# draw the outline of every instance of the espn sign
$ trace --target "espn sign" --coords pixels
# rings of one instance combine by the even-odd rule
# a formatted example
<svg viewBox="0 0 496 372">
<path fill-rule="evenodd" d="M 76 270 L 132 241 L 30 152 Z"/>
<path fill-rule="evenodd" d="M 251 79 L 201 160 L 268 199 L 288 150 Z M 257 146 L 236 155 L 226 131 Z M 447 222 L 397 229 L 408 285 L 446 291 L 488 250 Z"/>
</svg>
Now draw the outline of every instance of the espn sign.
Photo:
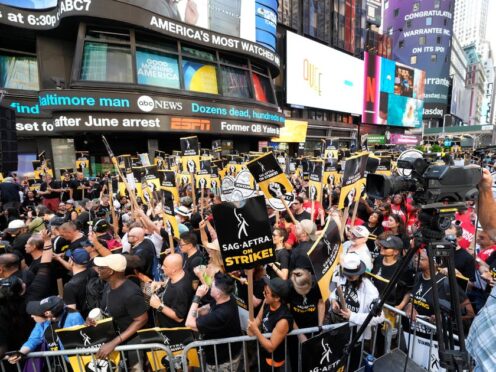
<svg viewBox="0 0 496 372">
<path fill-rule="evenodd" d="M 204 119 L 185 118 L 177 117 L 173 117 L 170 122 L 171 130 L 186 131 L 190 131 L 211 132 L 211 124 L 210 120 Z"/>
</svg>

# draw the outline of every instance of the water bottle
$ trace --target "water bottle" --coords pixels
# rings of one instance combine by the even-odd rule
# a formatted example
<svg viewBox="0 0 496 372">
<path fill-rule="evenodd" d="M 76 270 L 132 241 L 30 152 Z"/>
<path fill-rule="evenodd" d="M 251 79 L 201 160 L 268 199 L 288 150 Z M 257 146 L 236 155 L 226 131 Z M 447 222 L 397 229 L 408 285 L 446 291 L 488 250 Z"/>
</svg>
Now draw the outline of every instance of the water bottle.
<svg viewBox="0 0 496 372">
<path fill-rule="evenodd" d="M 373 368 L 375 360 L 375 358 L 373 355 L 369 354 L 365 357 L 364 362 L 364 372 L 373 372 L 374 368 Z"/>
</svg>

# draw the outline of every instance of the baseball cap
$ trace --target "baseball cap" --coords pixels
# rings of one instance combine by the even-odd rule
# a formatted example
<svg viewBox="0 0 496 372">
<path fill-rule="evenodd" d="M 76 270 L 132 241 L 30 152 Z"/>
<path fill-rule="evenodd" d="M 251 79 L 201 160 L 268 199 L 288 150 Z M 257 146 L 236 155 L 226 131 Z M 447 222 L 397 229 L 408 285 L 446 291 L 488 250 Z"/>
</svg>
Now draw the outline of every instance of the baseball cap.
<svg viewBox="0 0 496 372">
<path fill-rule="evenodd" d="M 396 249 L 398 250 L 402 250 L 404 245 L 403 240 L 396 236 L 389 236 L 385 239 L 379 240 L 376 243 L 386 248 Z"/>
<path fill-rule="evenodd" d="M 270 279 L 270 281 L 266 276 L 264 279 L 266 285 L 268 285 L 273 294 L 277 295 L 278 296 L 282 299 L 284 300 L 288 297 L 290 288 L 289 287 L 289 283 L 286 281 L 278 277 Z"/>
<path fill-rule="evenodd" d="M 352 252 L 344 255 L 340 263 L 341 265 L 343 274 L 349 276 L 360 275 L 364 273 L 366 269 L 365 263 L 361 261 L 360 257 L 356 252 Z"/>
<path fill-rule="evenodd" d="M 360 226 L 354 226 L 351 230 L 351 234 L 358 238 L 368 238 L 370 233 L 368 229 L 364 226 Z"/>
<path fill-rule="evenodd" d="M 19 229 L 25 227 L 25 225 L 24 221 L 20 220 L 21 219 L 17 219 L 12 221 L 8 224 L 7 230 L 14 230 Z"/>
<path fill-rule="evenodd" d="M 26 312 L 31 315 L 44 316 L 45 311 L 50 311 L 56 315 L 61 313 L 65 306 L 62 298 L 55 296 L 51 296 L 46 298 L 45 298 L 40 301 L 30 301 L 27 305 Z"/>
<path fill-rule="evenodd" d="M 113 270 L 117 272 L 124 272 L 127 266 L 127 262 L 125 257 L 120 254 L 112 254 L 102 257 L 94 257 L 94 265 L 98 267 L 108 267 Z"/>
<path fill-rule="evenodd" d="M 301 220 L 299 224 L 305 233 L 307 233 L 312 241 L 318 240 L 317 239 L 316 231 L 317 229 L 316 224 L 310 220 Z"/>
<path fill-rule="evenodd" d="M 93 231 L 99 233 L 108 231 L 109 227 L 109 224 L 104 219 L 100 219 L 96 221 L 93 226 Z"/>
<path fill-rule="evenodd" d="M 67 257 L 72 259 L 76 264 L 82 265 L 86 265 L 90 261 L 90 257 L 86 250 L 83 248 L 79 248 L 72 250 L 68 250 L 67 255 Z"/>
<path fill-rule="evenodd" d="M 58 227 L 65 223 L 65 219 L 62 217 L 52 217 L 49 222 L 50 227 Z"/>
</svg>

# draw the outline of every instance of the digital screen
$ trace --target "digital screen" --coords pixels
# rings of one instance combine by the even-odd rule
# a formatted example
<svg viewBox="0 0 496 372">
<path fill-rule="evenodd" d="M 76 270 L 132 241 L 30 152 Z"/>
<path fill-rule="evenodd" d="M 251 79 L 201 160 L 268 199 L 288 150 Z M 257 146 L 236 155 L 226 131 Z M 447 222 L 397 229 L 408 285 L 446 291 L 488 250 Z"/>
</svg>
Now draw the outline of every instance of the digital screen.
<svg viewBox="0 0 496 372">
<path fill-rule="evenodd" d="M 52 8 L 56 6 L 59 0 L 0 0 L 0 4 L 25 9 L 45 9 Z"/>
<path fill-rule="evenodd" d="M 376 124 L 419 128 L 422 124 L 424 104 L 426 75 L 424 71 L 375 55 L 365 52 L 365 77 L 364 87 L 365 91 L 363 105 L 362 122 L 368 124 Z"/>
<path fill-rule="evenodd" d="M 363 84 L 361 72 L 364 68 L 364 62 L 361 60 L 291 32 L 287 32 L 287 103 L 291 104 L 357 114 L 362 114 L 363 90 Z"/>
</svg>

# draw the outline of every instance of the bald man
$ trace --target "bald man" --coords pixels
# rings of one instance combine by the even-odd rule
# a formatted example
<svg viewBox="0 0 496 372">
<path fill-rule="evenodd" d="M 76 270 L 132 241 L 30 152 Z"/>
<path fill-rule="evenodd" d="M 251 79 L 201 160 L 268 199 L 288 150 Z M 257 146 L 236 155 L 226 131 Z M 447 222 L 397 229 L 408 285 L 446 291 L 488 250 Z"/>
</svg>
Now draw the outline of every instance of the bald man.
<svg viewBox="0 0 496 372">
<path fill-rule="evenodd" d="M 158 316 L 159 326 L 167 328 L 178 327 L 184 327 L 187 314 L 192 302 L 193 290 L 191 281 L 183 269 L 183 257 L 179 254 L 170 254 L 165 259 L 163 263 L 162 268 L 165 274 L 169 279 L 159 290 L 158 292 L 151 297 L 150 306 L 155 309 Z"/>
<path fill-rule="evenodd" d="M 153 264 L 156 253 L 154 245 L 151 240 L 147 239 L 145 236 L 145 230 L 140 227 L 133 227 L 128 234 L 128 241 L 131 246 L 130 255 L 128 258 L 128 268 L 131 269 L 131 273 L 135 269 L 153 279 Z"/>
</svg>

